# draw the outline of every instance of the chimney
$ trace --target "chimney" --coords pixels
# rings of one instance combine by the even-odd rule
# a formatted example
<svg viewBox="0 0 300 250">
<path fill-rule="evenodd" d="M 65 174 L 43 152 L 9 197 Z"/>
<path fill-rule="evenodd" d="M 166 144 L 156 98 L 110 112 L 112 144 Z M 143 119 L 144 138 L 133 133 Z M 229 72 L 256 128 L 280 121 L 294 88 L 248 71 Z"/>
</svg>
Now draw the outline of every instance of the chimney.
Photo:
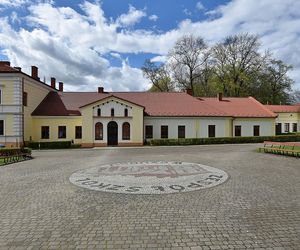
<svg viewBox="0 0 300 250">
<path fill-rule="evenodd" d="M 14 67 L 15 69 L 21 72 L 21 67 Z"/>
<path fill-rule="evenodd" d="M 188 90 L 187 88 L 185 92 L 189 95 L 193 96 L 193 92 L 191 88 L 188 88 Z"/>
<path fill-rule="evenodd" d="M 53 77 L 51 77 L 51 87 L 55 89 L 56 87 L 56 79 Z"/>
<path fill-rule="evenodd" d="M 59 82 L 59 91 L 62 92 L 63 92 L 63 86 L 64 86 L 63 82 Z"/>
<path fill-rule="evenodd" d="M 10 62 L 8 61 L 0 61 L 0 65 L 2 65 L 5 66 L 3 65 L 10 66 Z"/>
<path fill-rule="evenodd" d="M 98 87 L 98 93 L 104 93 L 104 87 Z"/>
<path fill-rule="evenodd" d="M 222 101 L 223 99 L 223 94 L 222 93 L 218 93 L 217 97 L 219 101 Z"/>
<path fill-rule="evenodd" d="M 31 66 L 31 74 L 32 78 L 37 79 L 35 80 L 39 80 L 38 73 L 38 67 L 34 66 Z"/>
</svg>

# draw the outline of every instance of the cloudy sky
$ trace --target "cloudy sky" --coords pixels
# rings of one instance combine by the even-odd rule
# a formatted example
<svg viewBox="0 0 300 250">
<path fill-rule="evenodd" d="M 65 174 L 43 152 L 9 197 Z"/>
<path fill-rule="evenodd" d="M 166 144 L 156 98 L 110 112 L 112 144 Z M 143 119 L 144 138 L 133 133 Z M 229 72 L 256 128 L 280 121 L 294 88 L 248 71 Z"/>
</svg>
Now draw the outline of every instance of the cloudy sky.
<svg viewBox="0 0 300 250">
<path fill-rule="evenodd" d="M 192 34 L 201 36 L 212 45 L 228 35 L 244 32 L 260 35 L 263 50 L 269 49 L 275 57 L 293 65 L 295 69 L 289 74 L 296 82 L 294 89 L 300 88 L 300 0 L 294 0 L 187 0 L 101 0 L 96 1 L 12 0 L 0 0 L 0 60 L 10 60 L 13 66 L 21 66 L 25 72 L 30 72 L 30 65 L 39 66 L 41 79 L 49 80 L 50 76 L 55 76 L 57 80 L 65 82 L 65 89 L 71 91 L 79 90 L 83 91 L 94 90 L 101 85 L 108 90 L 122 91 L 133 90 L 146 90 L 149 86 L 148 80 L 144 79 L 140 68 L 147 58 L 161 62 L 168 51 L 179 37 L 186 34 Z"/>
</svg>

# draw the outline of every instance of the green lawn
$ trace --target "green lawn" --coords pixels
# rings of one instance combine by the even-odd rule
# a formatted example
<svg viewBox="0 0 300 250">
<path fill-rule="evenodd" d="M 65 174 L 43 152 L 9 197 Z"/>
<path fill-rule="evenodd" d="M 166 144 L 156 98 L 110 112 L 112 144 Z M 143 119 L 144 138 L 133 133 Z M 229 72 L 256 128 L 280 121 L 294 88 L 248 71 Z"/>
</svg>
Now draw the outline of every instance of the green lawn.
<svg viewBox="0 0 300 250">
<path fill-rule="evenodd" d="M 18 162 L 25 160 L 24 157 L 18 157 L 17 161 L 4 162 L 4 159 L 2 158 L 0 158 L 0 166 L 13 163 Z"/>
</svg>

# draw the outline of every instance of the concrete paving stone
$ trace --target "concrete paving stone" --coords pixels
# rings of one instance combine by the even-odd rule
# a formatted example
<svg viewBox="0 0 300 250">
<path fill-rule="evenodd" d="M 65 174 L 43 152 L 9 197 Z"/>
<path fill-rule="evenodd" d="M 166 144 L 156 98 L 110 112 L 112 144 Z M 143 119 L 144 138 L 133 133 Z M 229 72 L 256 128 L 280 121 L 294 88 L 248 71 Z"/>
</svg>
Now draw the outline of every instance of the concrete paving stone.
<svg viewBox="0 0 300 250">
<path fill-rule="evenodd" d="M 151 247 L 155 249 L 218 249 L 300 249 L 300 159 L 256 153 L 255 149 L 261 145 L 254 144 L 248 145 L 225 145 L 174 147 L 114 148 L 106 149 L 33 151 L 33 160 L 0 167 L 0 249 L 131 249 L 146 249 Z M 110 163 L 138 162 L 142 161 L 181 161 L 202 164 L 225 171 L 229 176 L 226 182 L 214 187 L 190 192 L 159 195 L 140 195 L 111 193 L 91 190 L 73 185 L 68 178 L 75 172 Z"/>
</svg>

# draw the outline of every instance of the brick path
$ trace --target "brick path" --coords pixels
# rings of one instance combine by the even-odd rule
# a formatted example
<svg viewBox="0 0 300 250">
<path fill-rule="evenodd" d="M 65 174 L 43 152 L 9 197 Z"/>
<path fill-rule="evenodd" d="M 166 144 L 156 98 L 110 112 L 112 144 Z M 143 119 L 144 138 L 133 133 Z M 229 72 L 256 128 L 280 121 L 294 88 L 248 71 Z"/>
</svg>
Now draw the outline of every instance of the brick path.
<svg viewBox="0 0 300 250">
<path fill-rule="evenodd" d="M 212 146 L 172 147 L 121 149 L 73 150 L 34 152 L 35 159 L 0 168 L 0 249 L 145 249 L 293 249 L 300 249 L 300 159 L 258 153 L 254 151 L 257 145 L 218 145 Z M 72 173 L 81 169 L 87 169 L 104 163 L 147 160 L 179 160 L 204 164 L 224 170 L 230 175 L 228 181 L 221 185 L 211 188 L 187 193 L 160 195 L 132 195 L 107 193 L 80 188 L 69 182 L 69 177 Z"/>
</svg>

